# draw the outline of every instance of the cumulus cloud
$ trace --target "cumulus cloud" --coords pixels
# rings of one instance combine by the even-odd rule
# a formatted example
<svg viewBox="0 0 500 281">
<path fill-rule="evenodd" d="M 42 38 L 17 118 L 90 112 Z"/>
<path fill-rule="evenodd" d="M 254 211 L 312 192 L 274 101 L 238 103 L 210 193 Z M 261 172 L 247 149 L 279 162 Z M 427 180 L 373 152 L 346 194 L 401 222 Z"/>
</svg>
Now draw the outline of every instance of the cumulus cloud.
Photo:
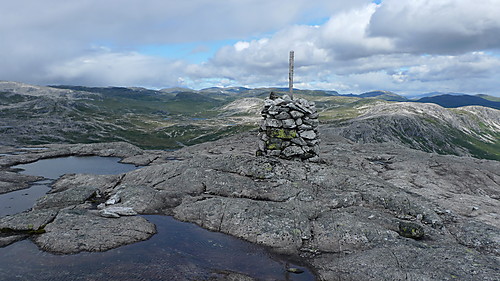
<svg viewBox="0 0 500 281">
<path fill-rule="evenodd" d="M 223 47 L 206 66 L 204 76 L 214 76 L 208 69 L 212 69 L 236 81 L 251 83 L 260 78 L 271 85 L 286 86 L 287 60 L 288 51 L 294 49 L 296 56 L 296 86 L 330 89 L 353 92 L 382 89 L 411 94 L 429 91 L 467 91 L 472 93 L 483 92 L 498 95 L 499 91 L 494 81 L 500 79 L 498 64 L 500 60 L 496 53 L 482 51 L 497 48 L 496 42 L 500 37 L 499 20 L 494 16 L 500 7 L 500 1 L 486 1 L 472 9 L 470 14 L 467 14 L 474 1 L 465 0 L 461 1 L 443 0 L 433 1 L 402 1 L 384 0 L 380 6 L 372 3 L 333 14 L 325 24 L 319 26 L 297 25 L 283 29 L 268 37 L 249 41 L 241 41 L 232 46 Z"/>
<path fill-rule="evenodd" d="M 109 46 L 122 60 L 117 60 L 117 65 L 123 63 L 123 56 L 134 52 L 135 48 L 150 44 L 155 45 L 188 42 L 198 42 L 233 39 L 242 39 L 282 29 L 293 23 L 305 23 L 329 16 L 335 10 L 354 7 L 369 0 L 340 1 L 320 0 L 312 2 L 307 0 L 280 0 L 276 1 L 258 0 L 224 0 L 218 1 L 196 0 L 185 1 L 163 0 L 102 0 L 65 1 L 61 0 L 23 0 L 2 2 L 0 30 L 1 39 L 0 50 L 3 65 L 0 74 L 1 79 L 45 83 L 44 77 L 57 77 L 57 70 L 78 62 L 83 57 L 95 56 L 94 46 Z M 91 82 L 86 78 L 82 78 L 82 82 Z M 132 54 L 131 62 L 136 62 Z M 159 65 L 165 64 L 159 59 Z M 96 81 L 99 85 L 105 81 Z M 78 81 L 75 75 L 74 82 Z M 95 75 L 96 79 L 101 76 Z"/>
<path fill-rule="evenodd" d="M 418 53 L 441 54 L 460 53 L 481 50 L 500 48 L 500 16 L 500 0 L 492 0 L 477 1 L 471 0 L 415 0 L 411 1 L 391 0 L 384 0 L 382 5 L 378 8 L 371 18 L 369 26 L 369 32 L 371 36 L 379 36 L 391 39 L 396 45 L 397 51 Z"/>
<path fill-rule="evenodd" d="M 394 48 L 392 40 L 382 36 L 375 36 L 367 34 L 367 28 L 369 27 L 370 19 L 377 9 L 375 3 L 364 7 L 334 15 L 330 19 L 321 29 L 318 40 L 318 47 L 326 49 L 338 60 L 345 60 L 362 57 L 369 56 L 376 54 L 392 52 Z"/>
<path fill-rule="evenodd" d="M 294 49 L 296 58 L 295 86 L 299 87 L 338 90 L 342 92 L 359 92 L 380 89 L 406 93 L 433 91 L 480 92 L 500 95 L 496 81 L 500 81 L 500 16 L 500 0 L 383 0 L 379 5 L 370 0 L 339 1 L 325 0 L 312 1 L 304 0 L 273 1 L 259 0 L 184 1 L 162 0 L 88 0 L 76 1 L 48 0 L 44 1 L 24 0 L 4 3 L 0 12 L 0 53 L 2 57 L 1 79 L 43 84 L 59 84 L 145 86 L 157 88 L 181 85 L 197 88 L 213 86 L 287 86 L 288 52 Z M 201 63 L 190 63 L 172 55 L 163 57 L 157 53 L 141 53 L 145 46 L 158 46 L 181 43 L 192 44 L 188 55 L 213 52 L 212 42 L 227 42 L 234 42 L 221 47 L 207 60 Z"/>
</svg>

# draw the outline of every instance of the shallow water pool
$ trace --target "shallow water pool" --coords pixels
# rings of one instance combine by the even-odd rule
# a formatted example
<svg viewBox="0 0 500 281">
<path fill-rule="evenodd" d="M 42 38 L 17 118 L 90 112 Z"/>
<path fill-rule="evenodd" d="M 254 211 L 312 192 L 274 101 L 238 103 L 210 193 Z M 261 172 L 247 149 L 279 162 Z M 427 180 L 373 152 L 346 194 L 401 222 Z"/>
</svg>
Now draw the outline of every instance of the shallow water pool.
<svg viewBox="0 0 500 281">
<path fill-rule="evenodd" d="M 58 178 L 64 174 L 75 173 L 81 173 L 101 175 L 125 173 L 138 168 L 135 165 L 119 163 L 120 158 L 114 157 L 100 157 L 96 156 L 82 157 L 76 157 L 72 156 L 59 158 L 43 159 L 32 163 L 13 166 L 12 168 L 22 169 L 21 174 L 40 176 L 47 178 L 48 180 L 39 181 L 32 184 L 29 188 L 15 191 L 4 194 L 0 194 L 0 217 L 17 213 L 28 210 L 33 206 L 37 199 L 41 197 L 50 190 L 50 185 Z"/>
<path fill-rule="evenodd" d="M 158 233 L 149 240 L 121 247 L 100 253 L 83 253 L 72 255 L 55 255 L 38 250 L 36 246 L 27 240 L 0 249 L 0 280 L 216 280 L 228 272 L 236 272 L 243 273 L 259 280 L 314 280 L 314 276 L 304 267 L 297 265 L 283 257 L 272 254 L 264 248 L 221 233 L 211 232 L 190 223 L 179 222 L 168 216 L 156 216 L 143 216 L 156 225 Z M 296 267 L 305 270 L 301 275 L 286 272 L 287 267 Z"/>
<path fill-rule="evenodd" d="M 314 275 L 305 267 L 290 260 L 290 258 L 271 253 L 268 249 L 225 234 L 209 231 L 190 223 L 180 222 L 168 216 L 143 216 L 156 225 L 158 233 L 148 240 L 99 253 L 82 253 L 71 255 L 56 255 L 41 251 L 28 239 L 0 249 L 0 280 L 217 280 L 233 272 L 244 274 L 260 280 L 315 280 Z M 15 166 L 25 170 L 21 173 L 43 176 L 52 180 L 36 183 L 32 188 L 43 186 L 48 190 L 51 181 L 66 173 L 117 174 L 133 170 L 136 166 L 117 163 L 118 158 L 91 157 L 67 157 L 41 160 L 33 163 Z M 28 190 L 24 189 L 17 194 L 9 193 L 4 195 L 18 198 L 22 201 L 29 197 L 36 201 L 37 194 L 26 195 Z M 287 271 L 291 266 L 305 271 L 301 274 L 295 274 Z M 46 193 L 39 190 L 39 197 Z"/>
</svg>

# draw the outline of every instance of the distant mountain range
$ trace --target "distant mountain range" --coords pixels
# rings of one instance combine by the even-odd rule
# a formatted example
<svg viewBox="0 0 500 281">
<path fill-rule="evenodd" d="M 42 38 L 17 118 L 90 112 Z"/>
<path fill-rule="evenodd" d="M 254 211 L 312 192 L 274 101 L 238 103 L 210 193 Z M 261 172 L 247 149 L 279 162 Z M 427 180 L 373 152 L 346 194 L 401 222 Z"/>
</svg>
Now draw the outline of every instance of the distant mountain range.
<svg viewBox="0 0 500 281">
<path fill-rule="evenodd" d="M 272 91 L 282 94 L 288 93 L 288 88 L 254 88 L 254 89 L 243 87 L 212 87 L 199 90 L 195 90 L 187 88 L 171 88 L 163 89 L 159 91 L 142 88 L 110 87 L 94 87 L 72 86 L 51 86 L 55 88 L 98 93 L 103 93 L 109 95 L 118 95 L 124 97 L 137 94 L 155 96 L 161 94 L 172 97 L 176 96 L 177 100 L 186 98 L 199 101 L 211 101 L 206 98 L 218 100 L 234 100 L 239 98 L 260 97 L 265 97 Z M 450 93 L 432 92 L 416 96 L 411 99 L 393 92 L 380 90 L 367 92 L 358 95 L 352 94 L 341 95 L 337 91 L 315 90 L 308 90 L 294 89 L 294 93 L 299 95 L 314 96 L 340 96 L 377 99 L 388 101 L 407 102 L 434 103 L 446 108 L 453 108 L 472 105 L 476 105 L 488 107 L 496 109 L 500 109 L 500 98 L 487 95 L 469 95 L 461 93 Z"/>
<path fill-rule="evenodd" d="M 434 103 L 446 108 L 455 108 L 464 106 L 477 105 L 496 109 L 500 109 L 500 98 L 486 95 L 470 95 L 459 93 L 446 93 L 434 92 L 425 94 L 418 96 L 419 98 L 410 99 L 392 92 L 386 91 L 372 91 L 357 95 L 350 94 L 345 96 L 365 98 L 374 98 L 389 101 L 399 101 L 427 103 Z"/>
<path fill-rule="evenodd" d="M 447 94 L 441 95 L 428 97 L 424 97 L 417 100 L 415 102 L 428 103 L 432 103 L 440 105 L 447 108 L 455 108 L 459 107 L 472 105 L 476 105 L 498 109 L 500 109 L 500 101 L 496 101 L 479 96 L 463 95 L 454 95 Z"/>
</svg>

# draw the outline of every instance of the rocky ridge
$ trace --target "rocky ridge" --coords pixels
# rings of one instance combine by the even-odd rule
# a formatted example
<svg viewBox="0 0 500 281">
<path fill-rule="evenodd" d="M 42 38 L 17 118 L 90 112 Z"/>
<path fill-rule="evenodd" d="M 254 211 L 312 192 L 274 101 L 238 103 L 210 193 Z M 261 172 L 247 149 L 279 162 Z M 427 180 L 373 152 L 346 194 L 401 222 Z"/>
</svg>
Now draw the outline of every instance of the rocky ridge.
<svg viewBox="0 0 500 281">
<path fill-rule="evenodd" d="M 500 145 L 500 110 L 478 106 L 469 106 L 453 109 L 446 109 L 434 104 L 424 104 L 405 102 L 396 103 L 380 103 L 359 108 L 361 115 L 343 122 L 331 124 L 330 127 L 335 133 L 355 142 L 364 143 L 373 143 L 394 142 L 415 149 L 437 153 L 469 156 L 473 155 L 499 160 L 500 156 L 498 149 Z M 478 147 L 484 148 L 486 146 L 491 147 L 483 151 L 477 151 Z"/>
<path fill-rule="evenodd" d="M 500 165 L 498 161 L 430 154 L 390 143 L 380 144 L 357 144 L 336 135 L 330 127 L 319 127 L 322 136 L 321 161 L 314 163 L 254 156 L 257 140 L 256 132 L 185 148 L 175 152 L 144 151 L 127 144 L 49 145 L 44 150 L 0 157 L 1 171 L 8 171 L 10 166 L 43 158 L 71 155 L 121 156 L 125 162 L 147 166 L 121 175 L 99 176 L 74 174 L 60 177 L 49 196 L 69 197 L 60 195 L 74 192 L 89 197 L 66 205 L 48 206 L 17 215 L 0 218 L 0 228 L 7 243 L 30 236 L 39 247 L 47 251 L 62 253 L 75 253 L 81 251 L 99 251 L 146 239 L 154 233 L 154 226 L 139 216 L 101 217 L 94 201 L 103 202 L 117 196 L 121 199 L 112 206 L 132 208 L 138 214 L 160 214 L 171 215 L 180 220 L 193 222 L 205 228 L 233 235 L 255 243 L 268 246 L 275 251 L 295 256 L 307 262 L 316 273 L 319 280 L 453 280 L 498 280 L 500 276 L 500 219 Z M 24 229 L 16 228 L 15 222 L 22 222 Z"/>
</svg>

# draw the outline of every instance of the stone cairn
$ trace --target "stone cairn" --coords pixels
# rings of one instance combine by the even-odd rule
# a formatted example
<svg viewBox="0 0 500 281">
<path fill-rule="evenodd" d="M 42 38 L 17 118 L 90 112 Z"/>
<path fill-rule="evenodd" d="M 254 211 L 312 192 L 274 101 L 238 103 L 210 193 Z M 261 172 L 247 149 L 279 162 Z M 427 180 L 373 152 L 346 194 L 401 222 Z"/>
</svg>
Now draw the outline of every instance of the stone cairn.
<svg viewBox="0 0 500 281">
<path fill-rule="evenodd" d="M 270 97 L 265 100 L 265 106 L 261 113 L 264 118 L 261 123 L 260 129 L 257 156 L 277 156 L 286 159 L 290 159 L 311 160 L 318 159 L 319 153 L 319 145 L 320 141 L 317 128 L 319 123 L 318 118 L 318 114 L 315 107 L 315 103 L 302 99 L 293 100 L 287 95 L 280 97 L 271 91 Z"/>
</svg>

